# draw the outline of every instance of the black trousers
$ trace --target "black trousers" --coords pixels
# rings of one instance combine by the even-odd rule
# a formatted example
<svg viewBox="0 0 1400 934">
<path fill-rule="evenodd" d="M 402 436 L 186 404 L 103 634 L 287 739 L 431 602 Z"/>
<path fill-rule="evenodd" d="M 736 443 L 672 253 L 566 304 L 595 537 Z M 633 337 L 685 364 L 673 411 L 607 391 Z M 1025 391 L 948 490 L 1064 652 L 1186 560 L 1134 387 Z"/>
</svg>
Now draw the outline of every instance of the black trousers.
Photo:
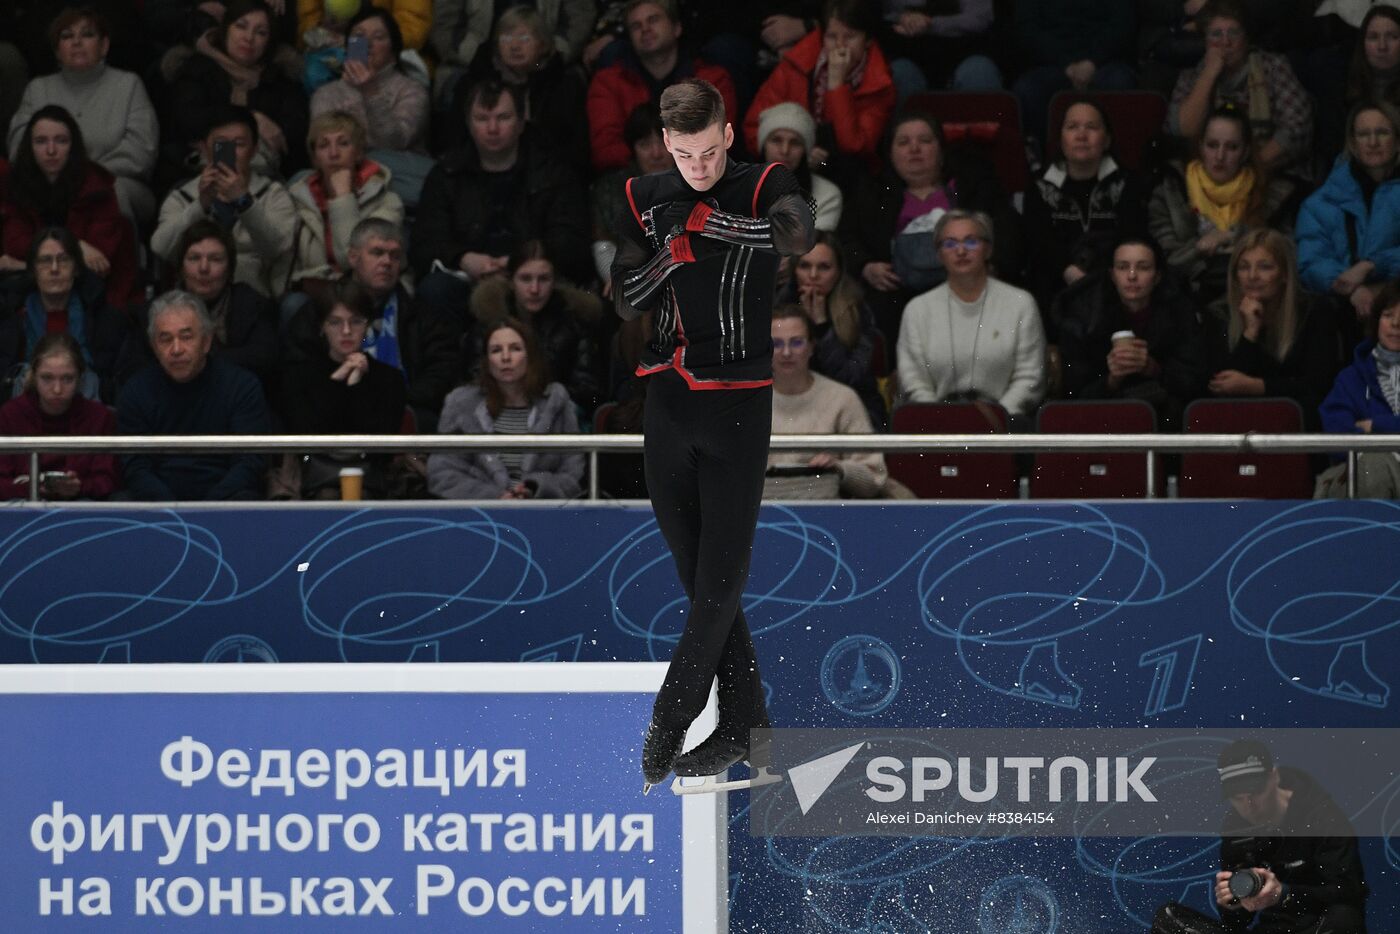
<svg viewBox="0 0 1400 934">
<path fill-rule="evenodd" d="M 674 370 L 649 376 L 644 416 L 646 480 L 658 526 L 672 553 L 680 580 L 690 603 L 689 615 L 654 706 L 655 717 L 669 725 L 687 727 L 704 709 L 712 680 L 719 677 L 720 726 L 744 739 L 749 729 L 769 727 L 757 660 L 741 606 L 762 495 L 772 421 L 772 389 L 692 390 Z"/>
<path fill-rule="evenodd" d="M 1364 914 L 1353 905 L 1333 905 L 1323 916 L 1293 921 L 1265 916 L 1252 931 L 1270 934 L 1365 934 Z M 1150 934 L 1228 934 L 1232 930 L 1217 920 L 1194 910 L 1175 903 L 1169 903 L 1157 911 Z"/>
</svg>

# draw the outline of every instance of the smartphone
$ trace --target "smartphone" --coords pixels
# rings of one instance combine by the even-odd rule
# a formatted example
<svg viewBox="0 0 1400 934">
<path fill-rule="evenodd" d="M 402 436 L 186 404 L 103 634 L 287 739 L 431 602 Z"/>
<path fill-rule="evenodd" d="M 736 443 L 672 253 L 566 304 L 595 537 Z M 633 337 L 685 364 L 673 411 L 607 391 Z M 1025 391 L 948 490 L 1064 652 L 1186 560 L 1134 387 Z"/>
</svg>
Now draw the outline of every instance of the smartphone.
<svg viewBox="0 0 1400 934">
<path fill-rule="evenodd" d="M 214 164 L 223 164 L 232 170 L 236 171 L 236 143 L 232 140 L 214 140 L 212 155 Z"/>
<path fill-rule="evenodd" d="M 350 35 L 347 42 L 346 60 L 364 64 L 368 64 L 368 39 L 362 35 Z"/>
</svg>

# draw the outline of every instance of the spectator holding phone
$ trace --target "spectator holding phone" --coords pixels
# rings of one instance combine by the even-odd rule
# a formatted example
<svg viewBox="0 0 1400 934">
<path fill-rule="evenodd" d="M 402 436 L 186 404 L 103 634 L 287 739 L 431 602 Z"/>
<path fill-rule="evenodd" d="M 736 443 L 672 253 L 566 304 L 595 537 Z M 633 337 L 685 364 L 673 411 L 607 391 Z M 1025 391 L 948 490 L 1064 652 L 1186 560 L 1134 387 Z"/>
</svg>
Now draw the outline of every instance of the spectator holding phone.
<svg viewBox="0 0 1400 934">
<path fill-rule="evenodd" d="M 70 334 L 59 332 L 42 336 L 31 354 L 23 392 L 0 407 L 0 436 L 114 435 L 117 423 L 111 410 L 100 402 L 85 398 L 77 391 L 86 369 L 83 350 Z M 47 500 L 102 499 L 117 488 L 118 468 L 116 456 L 106 453 L 40 454 L 40 497 Z M 11 499 L 28 498 L 31 480 L 29 455 L 23 453 L 0 456 L 0 496 Z"/>
<path fill-rule="evenodd" d="M 258 139 L 258 124 L 252 111 L 230 105 L 216 109 L 209 118 L 211 127 L 199 147 L 203 167 L 199 175 L 169 193 L 162 206 L 151 244 L 154 251 L 174 263 L 181 261 L 173 254 L 183 232 L 198 220 L 208 217 L 232 232 L 237 248 L 236 281 L 244 282 L 270 298 L 285 290 L 295 241 L 297 211 L 284 185 L 253 171 L 252 162 Z"/>
<path fill-rule="evenodd" d="M 350 21 L 342 77 L 317 89 L 311 99 L 311 118 L 339 110 L 352 115 L 364 128 L 364 146 L 372 159 L 389 169 L 391 188 L 407 205 L 416 206 L 422 183 L 434 162 L 425 154 L 429 120 L 428 88 L 405 72 L 399 62 L 405 43 L 398 21 L 386 10 L 368 6 Z"/>
</svg>

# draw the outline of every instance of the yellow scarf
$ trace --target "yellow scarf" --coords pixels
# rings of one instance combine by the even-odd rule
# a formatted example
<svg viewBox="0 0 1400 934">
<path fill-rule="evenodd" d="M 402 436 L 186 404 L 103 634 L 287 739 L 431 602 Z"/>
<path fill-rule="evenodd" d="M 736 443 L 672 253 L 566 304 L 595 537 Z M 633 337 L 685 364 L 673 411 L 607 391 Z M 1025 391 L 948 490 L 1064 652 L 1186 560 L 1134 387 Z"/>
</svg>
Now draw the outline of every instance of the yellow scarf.
<svg viewBox="0 0 1400 934">
<path fill-rule="evenodd" d="M 1221 185 L 1211 179 L 1200 160 L 1194 160 L 1187 165 L 1186 175 L 1187 193 L 1191 205 L 1220 231 L 1228 231 L 1239 225 L 1244 216 L 1250 194 L 1255 182 L 1255 174 L 1252 168 L 1245 166 L 1234 179 Z"/>
</svg>

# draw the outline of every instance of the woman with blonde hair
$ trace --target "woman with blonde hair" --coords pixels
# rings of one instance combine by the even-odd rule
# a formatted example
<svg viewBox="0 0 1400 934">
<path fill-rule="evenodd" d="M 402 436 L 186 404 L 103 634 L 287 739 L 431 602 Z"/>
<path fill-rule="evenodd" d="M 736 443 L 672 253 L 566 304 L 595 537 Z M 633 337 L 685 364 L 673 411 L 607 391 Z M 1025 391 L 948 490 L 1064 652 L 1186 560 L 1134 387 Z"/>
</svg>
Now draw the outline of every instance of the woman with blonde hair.
<svg viewBox="0 0 1400 934">
<path fill-rule="evenodd" d="M 1279 231 L 1265 228 L 1249 232 L 1241 237 L 1231 258 L 1225 308 L 1216 307 L 1215 363 L 1207 390 L 1216 397 L 1289 397 L 1302 406 L 1306 425 L 1316 427 L 1319 404 L 1329 389 L 1340 362 L 1340 345 L 1334 320 L 1300 286 L 1292 241 Z"/>
<path fill-rule="evenodd" d="M 311 122 L 305 145 L 315 170 L 288 187 L 300 221 L 293 278 L 335 278 L 348 268 L 351 232 L 360 221 L 376 217 L 400 227 L 404 219 L 403 201 L 391 189 L 391 172 L 366 155 L 366 129 L 354 115 L 340 110 L 319 114 Z"/>
<path fill-rule="evenodd" d="M 1184 276 L 1202 302 L 1217 300 L 1227 289 L 1227 268 L 1234 243 L 1246 230 L 1267 226 L 1281 226 L 1278 222 L 1293 211 L 1295 183 L 1285 176 L 1271 174 L 1255 160 L 1251 125 L 1242 111 L 1226 105 L 1209 115 L 1190 162 L 1169 164 L 1149 203 L 1149 229 L 1165 251 L 1169 267 Z"/>
<path fill-rule="evenodd" d="M 879 337 L 872 312 L 866 303 L 859 283 L 847 273 L 839 239 L 829 231 L 819 231 L 813 249 L 796 259 L 790 299 L 801 307 L 809 321 L 813 346 L 811 370 L 856 390 L 865 406 L 875 430 L 883 430 L 887 422 L 887 413 L 876 384 L 874 353 Z"/>
</svg>

